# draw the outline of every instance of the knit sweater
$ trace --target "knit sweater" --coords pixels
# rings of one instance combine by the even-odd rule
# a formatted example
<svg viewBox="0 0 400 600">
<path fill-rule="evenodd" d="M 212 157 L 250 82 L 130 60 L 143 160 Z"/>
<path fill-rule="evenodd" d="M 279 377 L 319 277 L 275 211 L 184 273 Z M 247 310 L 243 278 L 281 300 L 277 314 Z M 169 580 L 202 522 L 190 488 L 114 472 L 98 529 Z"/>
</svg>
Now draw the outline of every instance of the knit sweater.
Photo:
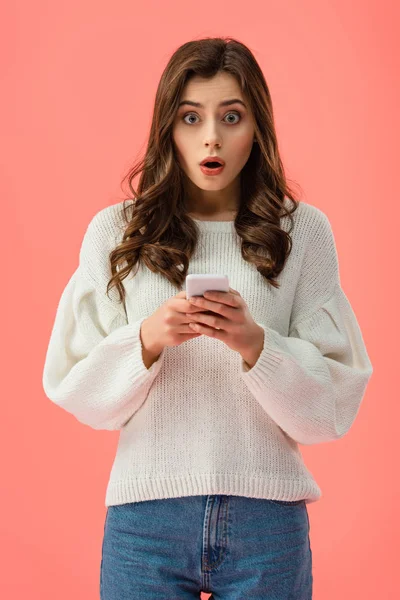
<svg viewBox="0 0 400 600">
<path fill-rule="evenodd" d="M 225 494 L 286 501 L 304 499 L 307 504 L 319 500 L 322 491 L 305 465 L 299 447 L 338 440 L 349 431 L 357 415 L 373 370 L 357 319 L 340 283 L 337 249 L 329 219 L 320 209 L 301 201 L 293 216 L 292 251 L 279 277 L 280 288 L 272 287 L 256 268 L 241 257 L 240 242 L 233 221 L 194 221 L 199 229 L 199 240 L 187 273 L 228 274 L 230 287 L 240 292 L 254 320 L 264 330 L 264 346 L 256 363 L 250 368 L 238 352 L 230 350 L 222 341 L 203 335 L 173 347 L 166 347 L 148 370 L 143 362 L 140 330 L 142 322 L 178 291 L 165 277 L 141 265 L 123 281 L 126 292 L 125 304 L 119 304 L 116 287 L 106 296 L 106 287 L 111 275 L 108 254 L 123 237 L 122 203 L 118 203 L 99 210 L 92 218 L 83 237 L 78 264 L 60 297 L 44 363 L 43 388 L 47 398 L 95 430 L 119 430 L 118 444 L 106 492 L 105 506 L 156 499 L 209 494 Z M 281 227 L 288 231 L 289 217 L 281 218 Z"/>
</svg>

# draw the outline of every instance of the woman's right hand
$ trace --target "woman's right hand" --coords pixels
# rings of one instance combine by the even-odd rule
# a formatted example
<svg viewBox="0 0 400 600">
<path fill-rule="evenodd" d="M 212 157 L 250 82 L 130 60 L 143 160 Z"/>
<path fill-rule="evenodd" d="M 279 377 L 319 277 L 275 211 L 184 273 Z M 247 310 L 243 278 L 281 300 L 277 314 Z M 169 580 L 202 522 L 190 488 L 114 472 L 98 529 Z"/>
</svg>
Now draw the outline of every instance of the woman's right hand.
<svg viewBox="0 0 400 600">
<path fill-rule="evenodd" d="M 149 317 L 142 322 L 140 334 L 144 349 L 155 356 L 159 355 L 166 346 L 171 347 L 177 346 L 190 339 L 199 337 L 202 333 L 194 333 L 190 327 L 186 317 L 186 313 L 204 312 L 204 309 L 192 305 L 186 298 L 186 291 L 184 290 L 167 300 Z"/>
</svg>

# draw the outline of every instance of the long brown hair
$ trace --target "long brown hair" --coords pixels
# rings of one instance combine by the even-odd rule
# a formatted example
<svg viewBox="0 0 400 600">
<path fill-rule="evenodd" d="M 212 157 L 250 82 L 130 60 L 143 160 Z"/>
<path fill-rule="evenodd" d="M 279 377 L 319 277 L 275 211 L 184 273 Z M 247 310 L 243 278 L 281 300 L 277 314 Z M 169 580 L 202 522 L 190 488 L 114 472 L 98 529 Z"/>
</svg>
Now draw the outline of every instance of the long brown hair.
<svg viewBox="0 0 400 600">
<path fill-rule="evenodd" d="M 258 271 L 276 288 L 280 284 L 274 279 L 282 270 L 292 247 L 291 233 L 293 226 L 292 213 L 298 208 L 298 202 L 288 185 L 278 150 L 270 93 L 261 69 L 250 50 L 242 43 L 232 38 L 220 37 L 190 41 L 179 47 L 171 57 L 161 77 L 157 90 L 149 139 L 144 158 L 135 163 L 122 181 L 128 180 L 131 196 L 123 201 L 124 218 L 127 225 L 121 241 L 109 256 L 112 275 L 107 287 L 107 295 L 112 287 L 117 286 L 121 302 L 125 300 L 125 289 L 121 282 L 141 260 L 151 271 L 160 273 L 181 291 L 187 273 L 190 259 L 195 250 L 199 232 L 195 221 L 186 214 L 184 202 L 184 174 L 176 157 L 172 136 L 172 128 L 184 86 L 194 74 L 208 79 L 223 71 L 235 77 L 248 100 L 254 117 L 256 140 L 248 160 L 240 174 L 240 204 L 234 223 L 235 229 L 241 240 L 241 253 L 244 260 L 255 265 Z M 280 227 L 280 217 L 289 215 L 291 226 L 288 233 Z M 132 180 L 141 172 L 137 192 L 132 185 Z M 293 203 L 290 209 L 286 206 L 285 197 Z"/>
</svg>

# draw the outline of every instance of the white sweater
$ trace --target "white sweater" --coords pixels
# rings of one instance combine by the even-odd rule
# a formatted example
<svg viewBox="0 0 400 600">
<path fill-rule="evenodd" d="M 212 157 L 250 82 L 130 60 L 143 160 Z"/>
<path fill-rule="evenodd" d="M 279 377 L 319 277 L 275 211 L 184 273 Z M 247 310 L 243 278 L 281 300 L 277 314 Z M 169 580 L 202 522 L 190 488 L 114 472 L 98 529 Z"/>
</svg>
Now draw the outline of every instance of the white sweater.
<svg viewBox="0 0 400 600">
<path fill-rule="evenodd" d="M 111 274 L 107 255 L 123 237 L 122 201 L 99 211 L 90 221 L 82 243 L 78 266 L 61 294 L 45 360 L 42 384 L 47 397 L 84 424 L 99 430 L 120 430 L 118 446 L 106 492 L 105 506 L 145 500 L 208 494 L 226 494 L 268 499 L 318 501 L 322 492 L 304 463 L 298 444 L 309 445 L 338 440 L 347 433 L 355 420 L 373 370 L 356 317 L 340 283 L 337 251 L 330 223 L 323 211 L 302 201 L 294 214 L 293 249 L 279 278 L 280 289 L 273 288 L 242 256 L 233 221 L 197 221 L 201 236 L 188 272 L 228 274 L 230 287 L 240 292 L 256 322 L 264 329 L 264 347 L 256 364 L 250 370 L 240 355 L 221 342 L 203 335 L 175 347 L 165 347 L 157 361 L 148 370 L 143 362 L 140 335 L 141 322 L 179 291 L 160 274 L 143 267 L 123 281 L 127 293 L 125 307 L 117 302 L 117 288 L 111 290 L 111 300 L 106 297 L 106 286 Z M 288 231 L 289 219 L 284 216 L 280 225 Z"/>
</svg>

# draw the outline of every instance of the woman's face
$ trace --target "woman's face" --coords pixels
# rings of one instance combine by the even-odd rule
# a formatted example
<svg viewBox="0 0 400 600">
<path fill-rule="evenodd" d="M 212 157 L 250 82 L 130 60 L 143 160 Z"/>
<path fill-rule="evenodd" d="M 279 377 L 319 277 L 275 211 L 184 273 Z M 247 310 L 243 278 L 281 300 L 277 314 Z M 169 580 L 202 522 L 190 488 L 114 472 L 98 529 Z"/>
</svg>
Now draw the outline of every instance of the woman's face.
<svg viewBox="0 0 400 600">
<path fill-rule="evenodd" d="M 254 134 L 253 116 L 236 80 L 232 75 L 222 72 L 207 80 L 197 76 L 188 81 L 183 91 L 173 127 L 173 140 L 180 165 L 189 179 L 202 190 L 216 191 L 226 188 L 237 178 L 248 159 L 253 146 Z M 216 175 L 205 175 L 200 168 L 200 162 L 208 156 L 217 156 L 225 160 L 225 166 L 221 173 Z M 219 103 L 233 99 L 241 100 L 244 104 L 237 102 L 223 106 Z M 203 106 L 195 106 L 187 104 L 180 104 L 186 100 Z"/>
</svg>

